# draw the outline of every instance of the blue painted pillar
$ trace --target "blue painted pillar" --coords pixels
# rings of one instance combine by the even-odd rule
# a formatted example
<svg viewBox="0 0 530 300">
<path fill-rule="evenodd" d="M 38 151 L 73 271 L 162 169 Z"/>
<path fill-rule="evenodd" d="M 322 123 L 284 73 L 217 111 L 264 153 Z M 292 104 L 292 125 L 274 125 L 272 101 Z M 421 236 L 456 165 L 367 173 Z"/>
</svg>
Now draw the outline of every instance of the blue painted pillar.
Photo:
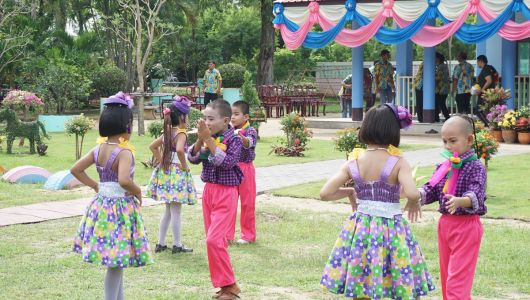
<svg viewBox="0 0 530 300">
<path fill-rule="evenodd" d="M 424 57 L 423 80 L 423 118 L 425 123 L 434 123 L 435 119 L 435 109 L 434 111 L 435 103 L 435 47 L 425 47 L 424 50 Z"/>
<path fill-rule="evenodd" d="M 508 101 L 507 105 L 510 109 L 514 109 L 514 100 L 513 98 L 515 90 L 516 61 L 517 57 L 516 52 L 516 42 L 511 41 L 503 39 L 502 42 L 502 65 L 501 69 L 502 85 L 505 89 L 510 89 L 512 96 Z"/>
<path fill-rule="evenodd" d="M 502 41 L 502 64 L 501 69 L 502 87 L 511 91 L 511 96 L 507 102 L 507 107 L 514 110 L 515 83 L 516 67 L 517 54 L 516 51 L 516 42 L 511 41 L 504 39 Z"/>
<path fill-rule="evenodd" d="M 484 42 L 477 43 L 476 46 L 476 56 L 474 57 L 469 56 L 468 59 L 469 60 L 474 60 L 480 55 L 487 55 L 487 45 L 486 41 L 482 41 Z M 477 13 L 478 17 L 477 24 L 483 24 L 484 22 L 484 21 Z M 478 75 L 479 73 L 475 74 Z M 477 68 L 476 69 L 477 71 Z"/>
<path fill-rule="evenodd" d="M 358 47 L 352 48 L 352 111 L 351 115 L 353 121 L 362 121 L 363 117 L 363 70 L 364 52 L 364 48 L 362 45 Z M 357 28 L 359 26 L 354 24 L 354 28 Z"/>
<path fill-rule="evenodd" d="M 397 43 L 396 60 L 396 70 L 397 76 L 411 76 L 412 74 L 413 51 L 412 50 L 412 43 L 409 39 L 408 41 L 398 44 Z M 407 102 L 409 93 L 409 86 L 407 86 L 405 81 L 397 81 L 397 88 L 400 92 L 400 98 L 395 101 L 400 105 L 406 107 Z"/>
</svg>

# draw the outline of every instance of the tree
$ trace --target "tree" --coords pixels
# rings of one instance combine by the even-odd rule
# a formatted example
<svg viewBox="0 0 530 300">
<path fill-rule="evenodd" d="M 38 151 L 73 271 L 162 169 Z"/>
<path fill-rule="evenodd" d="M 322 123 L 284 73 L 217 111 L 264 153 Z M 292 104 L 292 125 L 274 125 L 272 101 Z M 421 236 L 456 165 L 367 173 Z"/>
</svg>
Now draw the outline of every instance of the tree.
<svg viewBox="0 0 530 300">
<path fill-rule="evenodd" d="M 257 77 L 257 85 L 269 85 L 273 84 L 273 59 L 275 47 L 274 42 L 274 29 L 272 25 L 273 16 L 272 12 L 273 6 L 273 2 L 269 0 L 261 0 L 261 33 L 260 48 Z"/>
<path fill-rule="evenodd" d="M 175 30 L 171 24 L 162 22 L 160 18 L 160 10 L 167 0 L 157 0 L 153 3 L 149 0 L 118 0 L 119 6 L 123 9 L 123 13 L 112 21 L 113 26 L 121 24 L 127 24 L 126 31 L 116 30 L 115 33 L 124 41 L 130 44 L 133 48 L 138 84 L 137 92 L 143 95 L 139 98 L 138 105 L 138 134 L 141 135 L 145 134 L 143 110 L 144 110 L 144 94 L 146 90 L 146 84 L 145 80 L 146 66 L 154 44 L 159 41 L 162 37 L 173 34 Z"/>
<path fill-rule="evenodd" d="M 24 50 L 31 41 L 30 39 L 31 33 L 27 28 L 17 26 L 16 18 L 27 13 L 20 4 L 14 1 L 6 0 L 0 0 L 0 75 L 7 66 L 23 59 L 24 57 Z"/>
</svg>

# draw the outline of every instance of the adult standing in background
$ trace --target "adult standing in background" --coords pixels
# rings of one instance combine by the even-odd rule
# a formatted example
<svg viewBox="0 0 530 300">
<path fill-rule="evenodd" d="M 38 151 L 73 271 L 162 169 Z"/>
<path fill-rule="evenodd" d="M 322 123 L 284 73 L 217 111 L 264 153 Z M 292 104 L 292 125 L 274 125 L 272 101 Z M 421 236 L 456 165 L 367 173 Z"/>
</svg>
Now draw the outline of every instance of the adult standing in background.
<svg viewBox="0 0 530 300">
<path fill-rule="evenodd" d="M 416 102 L 416 110 L 417 118 L 418 122 L 422 123 L 423 121 L 423 62 L 420 63 L 420 64 L 417 72 L 414 79 L 414 83 Z"/>
<path fill-rule="evenodd" d="M 489 127 L 489 123 L 486 117 L 486 113 L 480 109 L 480 105 L 483 103 L 483 99 L 481 98 L 481 94 L 488 89 L 496 87 L 499 82 L 499 76 L 497 71 L 492 65 L 488 65 L 488 58 L 484 55 L 479 55 L 477 58 L 477 66 L 482 69 L 477 78 L 477 83 L 480 87 L 478 95 L 478 101 L 476 109 L 476 114 L 479 119 L 484 123 L 486 127 Z"/>
<path fill-rule="evenodd" d="M 208 68 L 205 73 L 204 78 L 204 104 L 205 106 L 212 101 L 216 100 L 219 97 L 222 85 L 222 78 L 220 72 L 214 67 L 216 66 L 215 61 L 208 61 Z"/>
<path fill-rule="evenodd" d="M 435 61 L 436 59 L 435 81 L 436 85 L 435 92 L 435 122 L 440 122 L 440 118 L 439 116 L 440 110 L 443 114 L 446 121 L 450 116 L 448 109 L 446 105 L 446 101 L 449 91 L 449 87 L 450 79 L 449 70 L 443 54 L 436 52 Z"/>
<path fill-rule="evenodd" d="M 473 84 L 474 80 L 474 66 L 467 62 L 467 54 L 464 52 L 460 52 L 457 56 L 458 64 L 454 68 L 453 73 L 453 77 L 452 92 L 456 99 L 458 113 L 465 114 L 471 114 L 471 106 L 470 102 L 471 98 L 471 88 Z"/>
<path fill-rule="evenodd" d="M 390 57 L 390 52 L 385 49 L 380 52 L 381 60 L 376 63 L 374 70 L 374 75 L 376 84 L 376 88 L 375 93 L 379 95 L 380 100 L 381 98 L 381 103 L 392 103 L 394 100 L 395 85 L 394 84 L 394 70 L 392 65 L 389 61 Z"/>
</svg>

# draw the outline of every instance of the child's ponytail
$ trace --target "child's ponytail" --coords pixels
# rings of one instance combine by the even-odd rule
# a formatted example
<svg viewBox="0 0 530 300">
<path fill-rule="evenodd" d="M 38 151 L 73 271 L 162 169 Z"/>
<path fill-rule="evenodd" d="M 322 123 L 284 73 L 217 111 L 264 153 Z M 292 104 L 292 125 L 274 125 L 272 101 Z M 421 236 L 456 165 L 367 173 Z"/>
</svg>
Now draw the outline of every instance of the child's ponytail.
<svg viewBox="0 0 530 300">
<path fill-rule="evenodd" d="M 163 126 L 163 150 L 161 166 L 165 171 L 169 170 L 171 163 L 172 155 L 171 151 L 172 137 L 172 130 L 171 111 L 170 107 L 163 110 L 164 119 Z"/>
</svg>

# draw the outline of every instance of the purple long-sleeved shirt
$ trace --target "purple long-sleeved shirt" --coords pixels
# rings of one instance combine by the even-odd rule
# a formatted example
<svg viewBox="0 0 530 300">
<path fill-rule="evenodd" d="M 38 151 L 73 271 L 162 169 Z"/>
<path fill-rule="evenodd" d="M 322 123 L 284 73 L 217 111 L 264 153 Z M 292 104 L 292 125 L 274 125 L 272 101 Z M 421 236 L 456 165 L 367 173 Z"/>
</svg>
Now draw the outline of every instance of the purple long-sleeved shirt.
<svg viewBox="0 0 530 300">
<path fill-rule="evenodd" d="M 249 147 L 247 148 L 243 146 L 241 152 L 240 159 L 239 157 L 239 162 L 243 162 L 247 163 L 251 162 L 255 159 L 256 153 L 255 155 L 255 150 L 257 139 L 257 131 L 252 127 L 250 127 L 246 129 L 244 136 L 249 139 Z"/>
<path fill-rule="evenodd" d="M 464 208 L 460 207 L 456 210 L 455 215 L 484 215 L 488 211 L 485 205 L 486 195 L 486 183 L 487 177 L 485 168 L 478 158 L 477 159 L 463 164 L 460 170 L 456 188 L 456 197 L 470 197 L 472 204 L 472 208 Z M 438 201 L 440 206 L 438 211 L 443 214 L 450 214 L 446 207 L 447 199 L 444 198 L 445 194 L 442 190 L 447 179 L 444 178 L 434 186 L 430 186 L 429 183 L 424 184 L 420 189 L 422 205 L 429 204 Z M 475 152 L 472 150 L 465 153 L 460 158 L 464 160 L 474 154 Z M 439 165 L 436 169 L 437 169 L 441 166 Z"/>
<path fill-rule="evenodd" d="M 215 155 L 209 155 L 207 160 L 200 160 L 200 154 L 209 151 L 202 147 L 194 156 L 192 153 L 194 146 L 192 146 L 188 152 L 188 160 L 193 164 L 203 163 L 203 169 L 201 174 L 201 178 L 203 182 L 232 186 L 239 186 L 243 178 L 243 174 L 238 164 L 240 157 L 242 147 L 242 143 L 241 139 L 235 136 L 233 128 L 230 125 L 227 130 L 222 133 L 226 142 L 227 147 L 226 152 L 224 152 L 217 148 Z M 213 136 L 215 139 L 217 136 Z"/>
</svg>

